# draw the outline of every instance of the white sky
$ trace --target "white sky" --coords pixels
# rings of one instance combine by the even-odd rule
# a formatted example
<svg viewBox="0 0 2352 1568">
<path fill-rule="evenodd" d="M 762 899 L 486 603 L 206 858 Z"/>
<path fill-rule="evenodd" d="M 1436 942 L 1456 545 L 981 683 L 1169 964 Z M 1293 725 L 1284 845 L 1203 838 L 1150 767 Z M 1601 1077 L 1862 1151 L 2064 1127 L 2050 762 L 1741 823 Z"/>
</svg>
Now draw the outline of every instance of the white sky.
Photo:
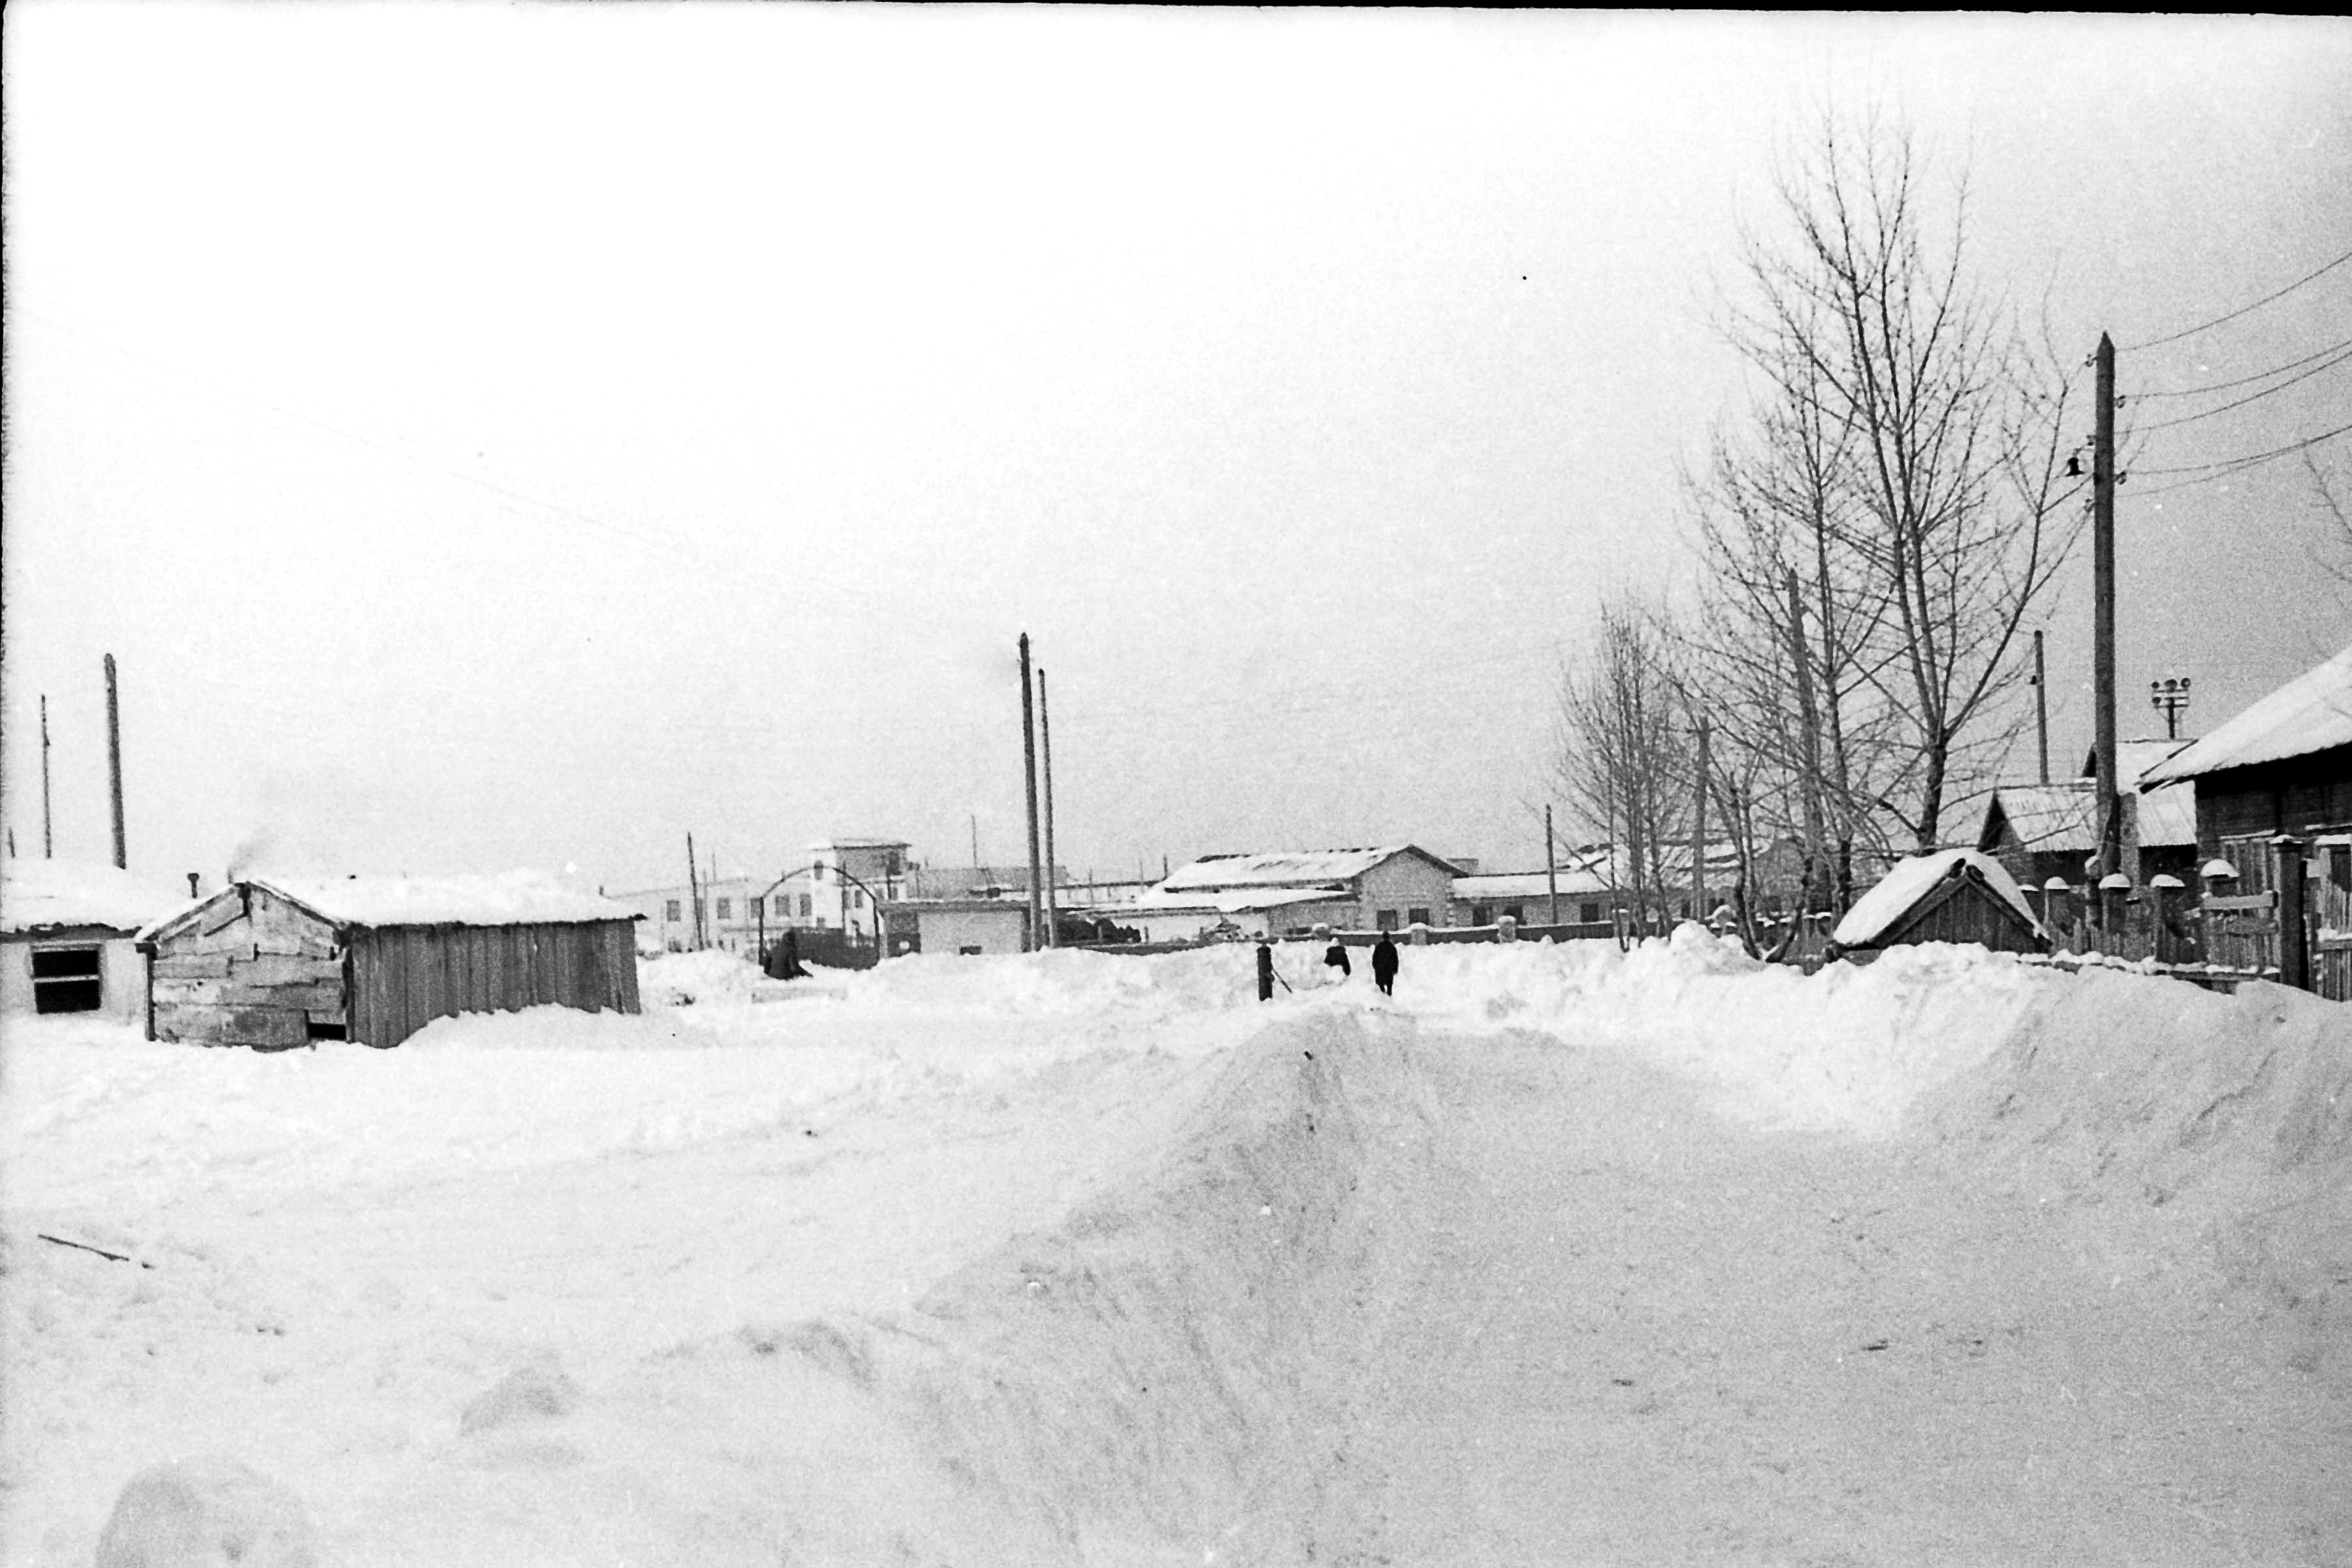
<svg viewBox="0 0 2352 1568">
<path fill-rule="evenodd" d="M 1538 863 L 1556 673 L 1611 587 L 1688 580 L 1675 476 L 1739 398 L 1738 367 L 1709 325 L 1743 220 L 1768 214 L 1775 152 L 1820 105 L 1877 102 L 1913 120 L 1947 178 L 1969 166 L 1975 258 L 2086 355 L 2103 328 L 2127 348 L 2246 305 L 2352 247 L 2352 27 L 2339 20 L 1727 17 L 760 6 L 106 5 L 35 0 L 7 12 L 6 821 L 21 854 L 40 852 L 38 695 L 49 695 L 58 853 L 108 854 L 101 653 L 121 661 L 132 867 L 217 876 L 240 842 L 331 870 L 426 872 L 566 865 L 616 888 L 677 879 L 687 831 L 730 868 L 782 869 L 814 838 L 889 833 L 940 862 L 1024 857 L 1015 637 L 1027 630 L 1050 684 L 1060 860 L 1106 876 L 1211 852 L 1411 840 L 1500 869 Z M 2189 674 L 2203 728 L 2352 640 L 2352 607 L 2315 570 L 2324 531 L 2299 458 L 2211 485 L 2123 487 L 2122 727 L 2161 734 L 2145 683 Z M 2352 264 L 2234 323 L 2122 360 L 2126 394 L 2249 375 L 2352 338 Z M 2257 453 L 2352 422 L 2352 366 L 2226 414 L 2147 436 L 2141 470 Z M 2056 753 L 2080 751 L 2089 731 L 2087 552 L 2051 625 Z M 2344 474 L 2352 435 L 2316 449 Z"/>
</svg>

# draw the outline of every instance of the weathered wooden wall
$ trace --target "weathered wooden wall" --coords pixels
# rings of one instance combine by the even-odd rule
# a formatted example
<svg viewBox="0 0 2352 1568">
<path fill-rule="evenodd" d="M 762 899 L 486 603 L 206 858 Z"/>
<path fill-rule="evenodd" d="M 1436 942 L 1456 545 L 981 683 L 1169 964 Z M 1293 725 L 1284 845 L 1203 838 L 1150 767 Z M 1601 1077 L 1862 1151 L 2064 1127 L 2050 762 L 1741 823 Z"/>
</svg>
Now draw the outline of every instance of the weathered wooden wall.
<svg viewBox="0 0 2352 1568">
<path fill-rule="evenodd" d="M 1880 946 L 1939 942 L 1979 944 L 1993 951 L 2025 953 L 2041 951 L 2040 946 L 2022 919 L 2000 896 L 1976 882 L 1954 877 L 1939 886 L 1874 946 Z"/>
<path fill-rule="evenodd" d="M 377 1047 L 395 1045 L 436 1018 L 470 1011 L 506 1010 L 549 1003 L 595 1010 L 639 1011 L 632 923 L 617 920 L 593 924 L 488 926 L 410 926 L 353 932 L 352 959 L 352 1038 Z"/>
<path fill-rule="evenodd" d="M 2352 822 L 2352 747 L 2341 747 L 2282 762 L 2216 772 L 2195 779 L 2200 853 L 2208 857 L 2223 853 L 2222 840 L 2308 831 L 2315 828 Z"/>
<path fill-rule="evenodd" d="M 347 1027 L 344 955 L 331 926 L 257 886 L 242 898 L 227 897 L 194 925 L 157 942 L 150 982 L 155 1036 L 159 1040 L 279 1049 L 303 1045 L 314 1037 L 313 1025 L 331 1037 Z"/>
</svg>

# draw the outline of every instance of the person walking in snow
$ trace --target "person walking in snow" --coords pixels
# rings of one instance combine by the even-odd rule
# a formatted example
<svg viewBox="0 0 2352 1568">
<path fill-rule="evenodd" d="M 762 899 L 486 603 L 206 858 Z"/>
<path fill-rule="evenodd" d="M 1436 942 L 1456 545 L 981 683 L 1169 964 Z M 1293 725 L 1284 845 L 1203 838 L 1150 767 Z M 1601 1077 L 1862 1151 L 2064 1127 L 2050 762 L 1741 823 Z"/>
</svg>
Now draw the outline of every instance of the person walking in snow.
<svg viewBox="0 0 2352 1568">
<path fill-rule="evenodd" d="M 1335 937 L 1324 956 L 1323 962 L 1328 968 L 1335 972 L 1330 984 L 1343 983 L 1351 974 L 1351 966 L 1344 944 Z"/>
<path fill-rule="evenodd" d="M 1399 953 L 1388 932 L 1382 931 L 1371 955 L 1372 970 L 1378 988 L 1384 994 L 1392 996 L 1392 987 L 1399 966 Z"/>
<path fill-rule="evenodd" d="M 1268 939 L 1262 937 L 1257 946 L 1255 959 L 1258 998 L 1263 1002 L 1272 1000 L 1275 977 L 1273 956 Z"/>
</svg>

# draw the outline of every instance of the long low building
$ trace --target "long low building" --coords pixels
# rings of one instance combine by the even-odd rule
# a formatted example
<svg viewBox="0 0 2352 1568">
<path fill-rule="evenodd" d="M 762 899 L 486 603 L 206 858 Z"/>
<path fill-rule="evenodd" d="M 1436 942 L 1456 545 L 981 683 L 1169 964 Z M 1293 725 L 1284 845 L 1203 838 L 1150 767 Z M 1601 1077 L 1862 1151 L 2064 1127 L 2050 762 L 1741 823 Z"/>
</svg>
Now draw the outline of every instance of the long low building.
<svg viewBox="0 0 2352 1568">
<path fill-rule="evenodd" d="M 192 902 L 182 889 L 149 881 L 112 866 L 71 861 L 11 858 L 0 862 L 0 1012 L 17 1014 L 93 1013 L 121 1022 L 138 1022 L 146 1006 L 146 977 L 134 938 L 142 927 Z"/>
<path fill-rule="evenodd" d="M 278 1051 L 324 1040 L 349 1040 L 381 1047 L 394 1046 L 437 1017 L 547 1004 L 632 1013 L 639 1009 L 632 909 L 536 877 L 308 879 L 250 876 L 139 933 L 138 946 L 150 956 L 149 1038 Z"/>
</svg>

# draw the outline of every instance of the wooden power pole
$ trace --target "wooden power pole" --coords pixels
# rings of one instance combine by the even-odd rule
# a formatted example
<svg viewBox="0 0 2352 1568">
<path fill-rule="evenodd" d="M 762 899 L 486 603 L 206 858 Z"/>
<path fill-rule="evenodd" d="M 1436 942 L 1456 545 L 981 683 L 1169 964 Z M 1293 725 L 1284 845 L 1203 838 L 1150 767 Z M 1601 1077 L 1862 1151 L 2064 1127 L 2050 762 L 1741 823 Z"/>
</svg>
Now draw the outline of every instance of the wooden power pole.
<svg viewBox="0 0 2352 1568">
<path fill-rule="evenodd" d="M 1045 671 L 1040 668 L 1036 674 L 1039 728 L 1042 755 L 1043 795 L 1045 946 L 1058 947 L 1058 904 L 1055 884 L 1053 776 L 1050 735 L 1050 713 Z"/>
<path fill-rule="evenodd" d="M 1708 720 L 1702 715 L 1696 729 L 1696 787 L 1694 811 L 1691 918 L 1704 924 L 1707 922 L 1706 866 L 1706 810 L 1709 743 Z"/>
<path fill-rule="evenodd" d="M 103 665 L 106 686 L 113 862 L 117 869 L 127 869 L 127 859 L 122 787 L 122 774 L 116 662 L 110 652 L 104 655 Z"/>
<path fill-rule="evenodd" d="M 1040 828 L 1030 640 L 1024 632 L 1018 642 L 1021 674 L 1024 770 L 1030 881 L 1028 898 L 1030 946 L 1032 951 L 1043 946 L 1041 930 L 1043 913 L 1040 859 Z"/>
<path fill-rule="evenodd" d="M 48 729 L 46 694 L 40 696 L 41 749 L 43 826 L 43 859 L 53 858 L 53 847 L 50 779 L 50 742 Z"/>
<path fill-rule="evenodd" d="M 2050 783 L 2046 690 L 2046 676 L 2042 630 L 2036 630 L 2033 634 L 2034 684 L 2036 694 L 2037 730 L 2040 783 L 2045 786 Z"/>
<path fill-rule="evenodd" d="M 1557 928 L 1559 925 L 1559 908 L 1557 881 L 1557 862 L 1553 821 L 1553 807 L 1548 803 L 1545 810 L 1547 873 L 1549 905 L 1549 924 Z"/>
<path fill-rule="evenodd" d="M 2095 354 L 2095 403 L 2093 489 L 2095 627 L 2095 778 L 2097 820 L 2100 830 L 2095 881 L 2120 869 L 2122 855 L 2122 822 L 2118 799 L 2116 666 L 2115 454 L 2115 350 L 2109 336 L 2103 332 Z"/>
</svg>

